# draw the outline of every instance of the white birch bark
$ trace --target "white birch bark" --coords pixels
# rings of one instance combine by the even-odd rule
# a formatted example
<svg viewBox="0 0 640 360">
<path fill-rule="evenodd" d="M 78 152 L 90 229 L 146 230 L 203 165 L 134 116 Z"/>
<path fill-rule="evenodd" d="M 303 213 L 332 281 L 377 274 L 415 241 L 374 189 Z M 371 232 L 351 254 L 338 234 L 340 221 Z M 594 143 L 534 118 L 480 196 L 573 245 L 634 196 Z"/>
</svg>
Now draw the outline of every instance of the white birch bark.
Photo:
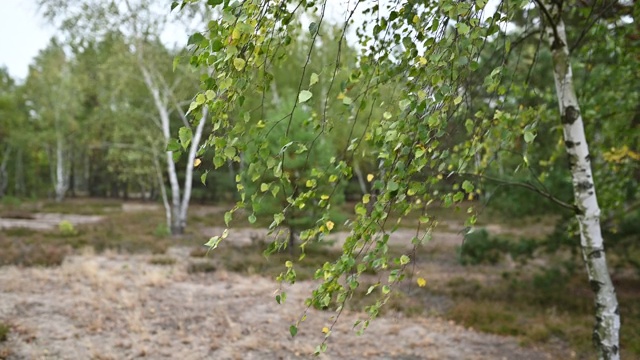
<svg viewBox="0 0 640 360">
<path fill-rule="evenodd" d="M 550 14 L 554 6 L 548 3 L 547 9 L 540 9 L 548 15 L 546 30 L 552 54 L 555 82 L 562 122 L 565 145 L 568 156 L 574 191 L 575 202 L 579 210 L 576 216 L 579 223 L 582 254 L 587 269 L 589 282 L 595 294 L 596 320 L 593 336 L 594 343 L 597 348 L 599 359 L 619 359 L 619 339 L 620 319 L 617 299 L 607 266 L 600 223 L 600 210 L 597 200 L 591 167 L 589 151 L 584 130 L 583 121 L 574 86 L 567 39 L 564 22 L 558 14 Z"/>
<path fill-rule="evenodd" d="M 58 202 L 63 200 L 68 189 L 68 173 L 65 165 L 65 161 L 64 140 L 62 135 L 58 129 L 57 133 L 56 146 L 56 160 L 55 195 Z"/>
<path fill-rule="evenodd" d="M 165 214 L 166 218 L 167 228 L 171 229 L 172 219 L 171 207 L 169 203 L 165 184 L 160 164 L 159 164 L 157 155 L 154 150 L 154 166 L 156 170 L 156 174 L 158 183 L 160 190 L 161 196 L 165 210 Z"/>
<path fill-rule="evenodd" d="M 179 217 L 179 211 L 181 203 L 181 192 L 176 169 L 173 159 L 173 151 L 166 151 L 165 155 L 167 170 L 171 191 L 171 211 L 172 215 L 171 226 L 170 225 L 172 234 L 177 235 L 182 234 L 185 229 L 179 227 L 177 220 Z M 153 80 L 149 71 L 141 64 L 140 67 L 146 86 L 151 93 L 161 122 L 161 127 L 166 146 L 171 137 L 170 130 L 170 119 L 167 100 L 161 96 L 160 89 Z"/>
<path fill-rule="evenodd" d="M 201 140 L 204 127 L 208 114 L 208 107 L 203 108 L 202 116 L 193 135 L 190 145 L 185 172 L 184 192 L 182 198 L 182 202 L 179 211 L 178 225 L 185 229 L 186 226 L 187 214 L 190 200 L 193 180 L 194 163 L 199 145 Z"/>
<path fill-rule="evenodd" d="M 188 154 L 187 163 L 185 171 L 185 182 L 181 188 L 177 175 L 177 171 L 173 158 L 173 151 L 165 151 L 168 178 L 170 183 L 171 193 L 170 211 L 167 212 L 167 217 L 170 228 L 173 235 L 178 235 L 183 234 L 186 227 L 188 209 L 191 195 L 193 178 L 194 162 L 208 115 L 208 110 L 205 106 L 200 121 L 192 137 Z M 141 63 L 140 67 L 146 86 L 151 93 L 159 116 L 164 140 L 165 147 L 171 138 L 170 127 L 170 105 L 168 99 L 168 94 L 162 95 L 160 87 L 153 79 L 148 69 Z M 161 188 L 163 192 L 163 200 L 166 208 L 167 200 L 166 193 L 163 182 Z M 186 114 L 180 114 L 184 119 Z"/>
<path fill-rule="evenodd" d="M 368 193 L 367 187 L 365 182 L 364 177 L 358 162 L 354 162 L 354 166 L 353 167 L 354 171 L 356 174 L 357 180 L 360 187 L 360 189 L 363 195 Z"/>
</svg>

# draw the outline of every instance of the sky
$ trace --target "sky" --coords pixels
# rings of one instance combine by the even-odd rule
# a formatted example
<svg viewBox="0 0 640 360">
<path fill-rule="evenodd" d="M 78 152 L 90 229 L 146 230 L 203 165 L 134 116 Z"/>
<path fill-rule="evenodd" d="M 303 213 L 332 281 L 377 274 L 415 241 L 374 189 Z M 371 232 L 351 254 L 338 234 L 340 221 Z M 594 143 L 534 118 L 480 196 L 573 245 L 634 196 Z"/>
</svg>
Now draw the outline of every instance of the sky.
<svg viewBox="0 0 640 360">
<path fill-rule="evenodd" d="M 38 11 L 35 0 L 2 0 L 2 11 L 0 11 L 0 67 L 7 67 L 11 76 L 20 81 L 26 79 L 30 63 L 40 50 L 46 47 L 51 37 L 56 34 L 56 30 L 53 26 L 49 25 Z M 184 44 L 187 36 L 183 31 L 171 26 L 160 36 L 167 45 Z M 336 12 L 340 12 L 349 7 L 352 0 L 332 0 L 331 2 L 340 4 L 332 7 Z M 490 0 L 488 8 L 495 7 L 496 0 Z M 341 18 L 336 15 L 337 19 Z"/>
<path fill-rule="evenodd" d="M 32 60 L 38 53 L 39 50 L 44 48 L 48 44 L 49 40 L 56 33 L 55 28 L 48 26 L 42 16 L 37 13 L 37 7 L 34 0 L 2 0 L 2 11 L 0 11 L 0 66 L 7 67 L 12 77 L 22 80 L 26 78 L 28 71 L 28 67 Z"/>
</svg>

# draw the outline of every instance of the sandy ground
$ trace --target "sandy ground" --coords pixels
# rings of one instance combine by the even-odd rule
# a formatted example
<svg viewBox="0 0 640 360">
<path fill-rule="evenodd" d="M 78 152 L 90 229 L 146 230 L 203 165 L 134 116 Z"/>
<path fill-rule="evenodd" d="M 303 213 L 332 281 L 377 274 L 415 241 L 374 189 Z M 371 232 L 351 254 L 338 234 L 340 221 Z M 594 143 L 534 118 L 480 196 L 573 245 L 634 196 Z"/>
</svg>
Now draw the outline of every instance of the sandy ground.
<svg viewBox="0 0 640 360">
<path fill-rule="evenodd" d="M 307 281 L 286 289 L 289 297 L 284 305 L 279 305 L 273 300 L 279 284 L 264 277 L 246 277 L 222 271 L 204 274 L 188 274 L 186 270 L 189 260 L 187 248 L 170 248 L 169 255 L 177 260 L 174 265 L 150 265 L 151 255 L 93 254 L 89 252 L 68 257 L 62 266 L 50 269 L 6 267 L 0 268 L 0 320 L 11 324 L 12 329 L 8 341 L 0 344 L 0 358 L 13 359 L 263 359 L 287 359 L 308 358 L 323 338 L 322 328 L 329 325 L 332 313 L 312 310 L 295 338 L 290 337 L 288 329 L 304 312 L 303 301 L 314 284 Z M 334 329 L 329 342 L 329 350 L 319 358 L 329 359 L 547 359 L 552 357 L 540 350 L 520 348 L 515 339 L 477 333 L 436 318 L 403 318 L 399 314 L 378 318 L 362 336 L 357 336 L 351 327 L 362 314 L 345 312 Z"/>
<path fill-rule="evenodd" d="M 166 254 L 177 261 L 171 265 L 151 265 L 152 256 L 109 253 L 97 255 L 90 251 L 70 256 L 57 268 L 36 268 L 0 267 L 0 321 L 11 325 L 8 341 L 0 342 L 0 359 L 182 359 L 288 359 L 309 358 L 324 337 L 321 328 L 331 325 L 334 313 L 310 310 L 295 339 L 289 335 L 289 326 L 297 321 L 305 311 L 304 300 L 311 292 L 314 282 L 303 282 L 284 289 L 288 296 L 286 303 L 279 306 L 274 299 L 280 285 L 267 277 L 237 275 L 221 270 L 211 273 L 188 274 L 187 268 L 194 260 L 188 256 L 192 248 L 174 247 Z M 327 352 L 321 355 L 320 359 L 552 359 L 552 355 L 542 350 L 520 347 L 516 339 L 479 333 L 435 317 L 406 318 L 399 314 L 391 314 L 376 319 L 361 337 L 351 328 L 356 320 L 365 318 L 365 314 L 345 311 L 332 331 Z M 27 222 L 33 229 L 50 229 L 64 219 L 76 224 L 100 221 L 99 217 L 51 214 L 28 220 L 11 219 L 0 223 L 0 227 L 26 226 L 19 221 Z M 452 231 L 435 234 L 428 246 L 430 250 L 453 251 L 461 242 L 461 234 Z M 445 267 L 436 261 L 423 268 L 430 278 L 487 276 L 481 274 L 459 273 L 465 269 Z M 263 238 L 267 233 L 253 229 L 234 229 L 224 246 L 241 246 L 250 244 L 253 238 Z M 400 230 L 392 236 L 392 243 L 409 247 L 414 231 Z M 221 233 L 220 228 L 202 228 L 204 237 Z M 335 246 L 339 246 L 344 233 L 335 233 Z M 124 211 L 139 211 L 148 209 L 128 208 Z"/>
</svg>

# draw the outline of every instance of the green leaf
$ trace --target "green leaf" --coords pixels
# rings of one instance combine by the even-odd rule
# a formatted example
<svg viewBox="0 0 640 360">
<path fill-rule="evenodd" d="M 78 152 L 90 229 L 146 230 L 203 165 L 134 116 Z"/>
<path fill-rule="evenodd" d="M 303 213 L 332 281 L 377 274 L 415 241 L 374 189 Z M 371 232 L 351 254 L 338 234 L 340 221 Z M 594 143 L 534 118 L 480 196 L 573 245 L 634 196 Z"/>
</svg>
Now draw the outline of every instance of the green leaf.
<svg viewBox="0 0 640 360">
<path fill-rule="evenodd" d="M 345 96 L 343 99 L 343 104 L 346 105 L 351 105 L 353 101 L 350 97 Z"/>
<path fill-rule="evenodd" d="M 308 29 L 309 29 L 309 31 L 312 36 L 316 34 L 319 28 L 319 27 L 318 23 L 315 22 L 311 22 Z"/>
<path fill-rule="evenodd" d="M 525 131 L 524 134 L 524 139 L 526 143 L 530 143 L 533 142 L 536 136 L 537 135 L 530 131 Z"/>
<path fill-rule="evenodd" d="M 211 237 L 208 242 L 204 244 L 206 246 L 210 248 L 211 249 L 216 249 L 222 239 L 220 236 L 213 236 L 215 237 Z"/>
<path fill-rule="evenodd" d="M 405 265 L 409 263 L 410 262 L 410 258 L 406 255 L 402 255 L 400 258 L 400 263 L 401 265 Z"/>
<path fill-rule="evenodd" d="M 202 184 L 206 186 L 206 182 L 208 174 L 208 171 L 207 171 L 203 173 L 200 178 Z"/>
<path fill-rule="evenodd" d="M 224 215 L 224 221 L 226 226 L 228 226 L 232 219 L 232 212 L 230 211 L 226 211 Z"/>
<path fill-rule="evenodd" d="M 461 186 L 464 191 L 468 193 L 469 193 L 473 192 L 474 188 L 474 185 L 470 182 L 471 181 L 465 180 Z"/>
<path fill-rule="evenodd" d="M 180 144 L 177 139 L 171 138 L 168 142 L 165 150 L 168 151 L 179 151 L 180 149 Z"/>
<path fill-rule="evenodd" d="M 201 105 L 205 103 L 206 101 L 206 96 L 203 94 L 198 94 L 196 97 L 195 102 L 197 105 Z"/>
<path fill-rule="evenodd" d="M 470 27 L 466 24 L 461 22 L 456 24 L 458 31 L 461 35 L 465 35 L 466 34 L 470 31 Z"/>
<path fill-rule="evenodd" d="M 202 34 L 197 32 L 198 33 L 195 33 L 189 37 L 187 45 L 197 45 L 201 43 L 205 38 Z"/>
<path fill-rule="evenodd" d="M 387 189 L 390 191 L 397 191 L 399 188 L 399 184 L 393 181 L 389 181 L 389 183 L 387 185 Z"/>
<path fill-rule="evenodd" d="M 184 150 L 185 149 L 186 150 L 190 143 L 192 139 L 192 130 L 189 128 L 185 127 L 181 127 L 179 130 L 179 136 L 180 142 Z"/>
<path fill-rule="evenodd" d="M 303 103 L 309 100 L 313 95 L 310 91 L 306 90 L 302 90 L 299 94 L 298 98 L 298 102 L 301 103 Z"/>
<path fill-rule="evenodd" d="M 310 87 L 315 84 L 318 83 L 319 79 L 319 75 L 316 73 L 312 73 L 310 77 L 310 81 L 309 85 Z"/>
<path fill-rule="evenodd" d="M 295 337 L 298 332 L 298 328 L 294 325 L 291 325 L 289 330 L 292 337 Z"/>
<path fill-rule="evenodd" d="M 241 71 L 243 70 L 246 64 L 246 62 L 244 59 L 240 58 L 236 58 L 233 60 L 233 64 L 236 69 L 236 70 Z"/>
<path fill-rule="evenodd" d="M 404 99 L 400 101 L 399 104 L 400 109 L 403 111 L 408 108 L 411 104 L 411 101 L 408 99 Z"/>
<path fill-rule="evenodd" d="M 257 220 L 256 216 L 253 213 L 249 215 L 248 220 L 250 224 L 254 224 Z"/>
</svg>

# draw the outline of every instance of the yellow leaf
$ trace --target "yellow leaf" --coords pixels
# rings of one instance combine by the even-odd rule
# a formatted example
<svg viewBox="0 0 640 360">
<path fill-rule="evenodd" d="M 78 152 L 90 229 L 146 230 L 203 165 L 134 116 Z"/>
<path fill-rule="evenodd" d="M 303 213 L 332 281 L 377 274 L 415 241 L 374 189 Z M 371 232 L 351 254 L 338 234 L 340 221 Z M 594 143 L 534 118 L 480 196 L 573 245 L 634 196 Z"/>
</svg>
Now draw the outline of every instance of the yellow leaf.
<svg viewBox="0 0 640 360">
<path fill-rule="evenodd" d="M 362 199 L 362 201 L 365 205 L 366 204 L 370 202 L 370 194 L 365 194 Z"/>
<path fill-rule="evenodd" d="M 417 279 L 417 283 L 419 287 L 425 287 L 426 285 L 426 280 L 423 278 L 421 277 Z"/>
<path fill-rule="evenodd" d="M 197 158 L 194 161 L 194 167 L 198 167 L 201 163 L 202 162 L 201 159 Z"/>
<path fill-rule="evenodd" d="M 322 329 L 322 333 L 326 334 L 331 330 L 327 327 L 323 327 Z"/>
<path fill-rule="evenodd" d="M 328 200 L 329 198 L 329 196 L 325 194 L 324 194 L 320 196 L 321 200 Z"/>
<path fill-rule="evenodd" d="M 374 179 L 374 175 L 372 174 L 368 174 L 367 177 L 367 181 L 370 182 Z"/>
<path fill-rule="evenodd" d="M 330 232 L 333 229 L 335 224 L 331 221 L 327 221 L 325 225 L 326 225 L 327 228 Z"/>
</svg>

